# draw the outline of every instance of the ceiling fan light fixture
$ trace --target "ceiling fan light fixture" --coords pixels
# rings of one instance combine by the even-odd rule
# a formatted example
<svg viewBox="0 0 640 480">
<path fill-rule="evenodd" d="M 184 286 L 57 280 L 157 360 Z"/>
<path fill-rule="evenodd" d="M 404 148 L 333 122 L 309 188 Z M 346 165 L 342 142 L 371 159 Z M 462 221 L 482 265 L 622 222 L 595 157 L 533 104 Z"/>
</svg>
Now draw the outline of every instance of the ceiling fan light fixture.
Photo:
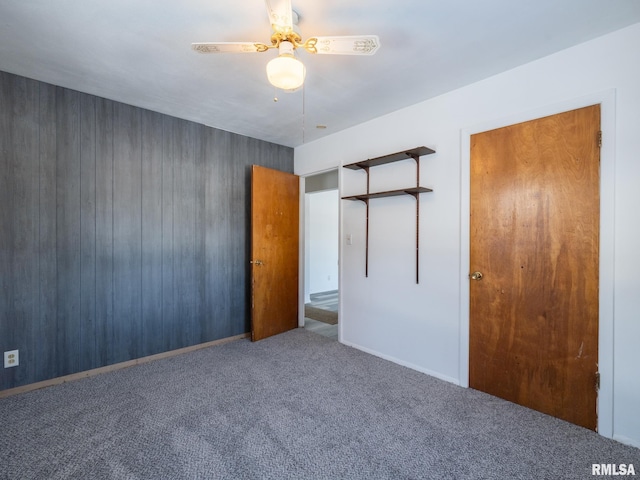
<svg viewBox="0 0 640 480">
<path fill-rule="evenodd" d="M 301 87 L 304 82 L 306 73 L 306 69 L 303 63 L 294 56 L 293 49 L 293 44 L 287 41 L 282 41 L 279 46 L 279 56 L 268 62 L 266 69 L 269 82 L 277 88 L 287 91 L 293 91 Z"/>
<path fill-rule="evenodd" d="M 291 9 L 291 0 L 266 0 L 266 5 L 272 29 L 271 44 L 256 42 L 199 42 L 191 44 L 193 50 L 199 53 L 211 53 L 215 54 L 230 53 L 263 53 L 277 48 L 279 52 L 277 57 L 268 62 L 266 69 L 269 82 L 277 88 L 290 92 L 299 89 L 305 81 L 306 69 L 304 65 L 295 55 L 295 49 L 300 48 L 310 54 L 373 55 L 380 46 L 379 38 L 375 35 L 339 36 L 313 36 L 303 41 L 301 33 L 297 26 L 299 17 L 297 13 Z"/>
</svg>

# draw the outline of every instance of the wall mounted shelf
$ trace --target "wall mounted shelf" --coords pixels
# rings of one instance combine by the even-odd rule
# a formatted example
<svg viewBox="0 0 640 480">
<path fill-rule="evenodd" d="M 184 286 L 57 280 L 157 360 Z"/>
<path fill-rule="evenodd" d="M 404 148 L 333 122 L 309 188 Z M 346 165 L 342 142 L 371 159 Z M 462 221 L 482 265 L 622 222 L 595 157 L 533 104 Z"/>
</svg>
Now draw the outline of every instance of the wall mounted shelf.
<svg viewBox="0 0 640 480">
<path fill-rule="evenodd" d="M 365 266 L 365 276 L 368 277 L 369 211 L 369 199 L 408 195 L 413 196 L 416 201 L 416 283 L 419 283 L 419 194 L 432 192 L 432 189 L 420 186 L 420 157 L 426 155 L 435 153 L 435 151 L 427 147 L 423 146 L 412 149 L 349 164 L 342 167 L 353 170 L 362 170 L 366 172 L 367 178 L 367 182 L 366 193 L 356 195 L 341 197 L 345 200 L 352 200 L 363 201 L 366 207 Z M 416 165 L 416 186 L 394 190 L 378 192 L 370 192 L 370 168 L 373 167 L 409 159 L 414 158 Z"/>
<path fill-rule="evenodd" d="M 406 194 L 411 195 L 415 195 L 421 193 L 426 193 L 433 192 L 433 190 L 425 187 L 413 187 L 410 188 L 388 191 L 372 193 L 368 194 L 364 194 L 342 197 L 342 199 L 349 200 L 359 200 L 363 201 L 367 199 L 374 198 L 379 198 L 397 196 L 405 195 Z"/>
</svg>

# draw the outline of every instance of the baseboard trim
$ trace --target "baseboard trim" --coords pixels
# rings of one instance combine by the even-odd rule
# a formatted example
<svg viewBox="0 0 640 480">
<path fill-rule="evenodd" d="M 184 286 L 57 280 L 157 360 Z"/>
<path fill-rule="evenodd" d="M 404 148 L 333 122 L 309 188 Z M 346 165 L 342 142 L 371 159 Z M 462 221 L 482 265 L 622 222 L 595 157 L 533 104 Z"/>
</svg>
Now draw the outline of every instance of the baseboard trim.
<svg viewBox="0 0 640 480">
<path fill-rule="evenodd" d="M 30 384 L 0 391 L 0 398 L 6 398 L 15 395 L 48 387 L 82 379 L 139 365 L 166 358 L 168 358 L 202 349 L 225 344 L 249 337 L 250 333 L 245 333 L 238 335 L 182 348 L 135 359 L 89 370 L 59 377 Z"/>
<path fill-rule="evenodd" d="M 640 449 L 640 440 L 627 437 L 623 435 L 620 435 L 614 434 L 612 438 L 614 440 L 627 445 L 638 448 Z"/>
<path fill-rule="evenodd" d="M 367 347 L 362 346 L 358 344 L 342 340 L 341 343 L 348 346 L 372 355 L 411 369 L 428 375 L 453 384 L 459 386 L 461 386 L 458 379 L 445 375 L 439 373 L 399 359 L 393 356 L 387 355 Z"/>
</svg>

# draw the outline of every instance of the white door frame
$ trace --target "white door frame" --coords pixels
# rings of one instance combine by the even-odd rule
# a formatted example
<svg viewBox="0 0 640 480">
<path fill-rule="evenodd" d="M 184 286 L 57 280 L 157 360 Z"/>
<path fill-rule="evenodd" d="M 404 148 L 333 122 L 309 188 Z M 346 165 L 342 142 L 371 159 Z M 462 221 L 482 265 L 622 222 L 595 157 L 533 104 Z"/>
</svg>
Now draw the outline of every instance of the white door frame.
<svg viewBox="0 0 640 480">
<path fill-rule="evenodd" d="M 305 227 L 308 220 L 305 213 L 306 197 L 306 178 L 311 176 L 320 175 L 334 170 L 338 172 L 338 195 L 341 191 L 341 183 L 342 179 L 340 166 L 336 166 L 318 171 L 310 172 L 304 175 L 299 175 L 300 181 L 300 211 L 299 243 L 299 327 L 304 327 L 305 315 L 305 293 L 306 271 L 305 255 L 306 247 Z M 339 243 L 338 252 L 338 291 L 341 291 L 342 278 L 341 257 L 341 243 L 340 243 L 342 227 L 342 202 L 339 202 L 338 217 L 338 239 Z M 338 318 L 342 319 L 342 308 L 341 295 L 338 295 Z M 343 321 L 338 321 L 338 341 L 342 342 L 342 331 Z"/>
<path fill-rule="evenodd" d="M 614 331 L 614 236 L 615 194 L 615 117 L 616 95 L 615 88 L 515 115 L 509 117 L 483 123 L 461 130 L 461 214 L 460 221 L 461 243 L 460 274 L 461 284 L 459 370 L 460 385 L 465 387 L 469 387 L 469 281 L 468 277 L 470 265 L 470 139 L 471 135 L 596 104 L 601 104 L 601 115 L 602 145 L 600 155 L 600 242 L 599 275 L 599 313 L 598 362 L 601 379 L 597 400 L 598 419 L 597 429 L 600 434 L 608 438 L 613 438 L 613 379 Z"/>
</svg>

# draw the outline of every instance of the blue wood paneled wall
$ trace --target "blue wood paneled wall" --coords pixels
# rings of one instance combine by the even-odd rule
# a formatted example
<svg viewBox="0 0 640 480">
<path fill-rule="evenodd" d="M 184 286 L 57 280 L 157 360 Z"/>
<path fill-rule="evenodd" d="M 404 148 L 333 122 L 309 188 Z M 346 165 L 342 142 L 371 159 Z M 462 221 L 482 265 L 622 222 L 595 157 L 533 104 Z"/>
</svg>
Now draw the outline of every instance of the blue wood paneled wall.
<svg viewBox="0 0 640 480">
<path fill-rule="evenodd" d="M 0 74 L 0 352 L 19 348 L 20 367 L 0 369 L 0 389 L 6 389 L 247 332 L 249 328 L 249 226 L 250 164 L 256 164 L 290 172 L 294 171 L 292 149 L 6 73 Z"/>
</svg>

